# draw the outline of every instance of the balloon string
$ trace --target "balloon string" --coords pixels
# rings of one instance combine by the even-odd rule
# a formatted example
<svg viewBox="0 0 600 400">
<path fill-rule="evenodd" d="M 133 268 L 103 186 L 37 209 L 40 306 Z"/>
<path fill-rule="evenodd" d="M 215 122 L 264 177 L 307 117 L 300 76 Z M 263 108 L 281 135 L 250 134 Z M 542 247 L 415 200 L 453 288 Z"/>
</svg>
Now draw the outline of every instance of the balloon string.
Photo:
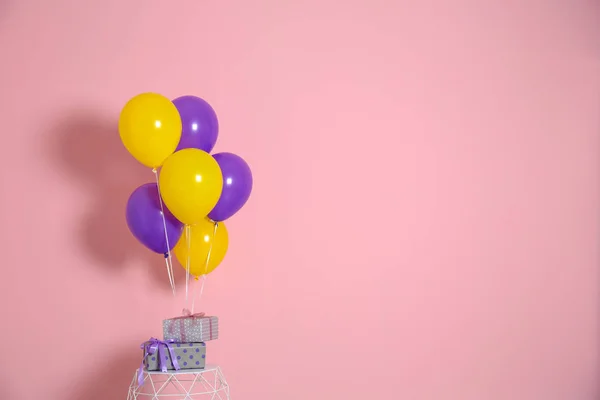
<svg viewBox="0 0 600 400">
<path fill-rule="evenodd" d="M 186 282 L 185 303 L 186 308 L 188 305 L 189 288 L 190 274 L 190 259 L 191 237 L 191 229 L 189 225 L 186 225 L 186 243 L 187 247 L 186 268 Z"/>
<path fill-rule="evenodd" d="M 210 241 L 209 251 L 208 251 L 204 269 L 204 273 L 202 276 L 202 281 L 200 287 L 200 292 L 198 298 L 199 303 L 202 297 L 206 279 L 206 274 L 208 270 L 208 265 L 210 258 L 214 241 L 215 239 L 216 233 L 218 226 L 218 222 L 214 222 L 214 226 L 212 238 Z M 199 286 L 196 284 L 194 286 L 194 294 L 192 300 L 192 314 L 194 313 L 196 297 L 195 289 Z M 189 249 L 188 252 L 189 255 Z"/>
<path fill-rule="evenodd" d="M 160 195 L 159 182 L 158 174 L 156 168 L 151 171 L 154 173 L 156 181 L 158 191 L 158 195 L 161 211 L 163 225 L 166 242 L 167 250 L 166 254 L 168 255 L 167 270 L 172 291 L 174 296 L 176 291 L 175 288 L 175 284 L 174 279 L 172 258 L 167 230 L 164 208 L 162 200 L 162 196 Z"/>
<path fill-rule="evenodd" d="M 218 222 L 214 222 L 214 226 L 213 233 L 206 259 L 205 264 L 204 271 L 205 275 L 208 271 L 208 264 L 210 259 L 215 238 L 218 226 Z"/>
<path fill-rule="evenodd" d="M 205 284 L 206 278 L 206 274 L 204 274 L 201 279 L 202 281 L 200 285 L 200 292 L 198 297 L 198 301 L 200 302 L 203 292 Z M 195 305 L 196 297 L 196 290 L 198 285 L 196 282 L 194 285 L 194 296 L 193 294 L 191 313 L 194 314 Z"/>
<path fill-rule="evenodd" d="M 166 267 L 169 278 L 170 283 L 173 291 L 174 296 L 175 294 L 173 286 L 173 282 L 171 279 L 170 271 L 170 267 L 167 253 L 165 253 L 164 256 Z"/>
</svg>

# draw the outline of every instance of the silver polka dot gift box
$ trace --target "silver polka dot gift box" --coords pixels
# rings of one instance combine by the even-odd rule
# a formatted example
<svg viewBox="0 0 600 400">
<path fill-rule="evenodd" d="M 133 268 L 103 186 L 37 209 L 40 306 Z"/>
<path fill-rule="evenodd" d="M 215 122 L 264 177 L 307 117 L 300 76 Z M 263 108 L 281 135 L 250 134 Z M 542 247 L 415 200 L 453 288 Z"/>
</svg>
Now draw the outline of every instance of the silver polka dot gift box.
<svg viewBox="0 0 600 400">
<path fill-rule="evenodd" d="M 218 339 L 218 317 L 214 316 L 207 316 L 202 313 L 163 320 L 163 339 L 181 343 L 190 342 L 205 342 Z"/>
<path fill-rule="evenodd" d="M 205 343 L 173 343 L 158 341 L 155 346 L 150 340 L 143 345 L 144 355 L 143 363 L 146 370 L 150 371 L 190 369 L 200 369 L 205 368 L 206 352 L 206 347 Z"/>
</svg>

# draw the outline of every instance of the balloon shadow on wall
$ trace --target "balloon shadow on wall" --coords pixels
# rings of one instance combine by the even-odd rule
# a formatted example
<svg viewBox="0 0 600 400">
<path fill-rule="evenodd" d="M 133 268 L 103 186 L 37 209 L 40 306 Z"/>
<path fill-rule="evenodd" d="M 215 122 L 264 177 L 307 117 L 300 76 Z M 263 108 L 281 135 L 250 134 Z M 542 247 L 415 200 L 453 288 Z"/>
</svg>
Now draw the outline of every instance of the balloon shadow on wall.
<svg viewBox="0 0 600 400">
<path fill-rule="evenodd" d="M 137 163 L 124 148 L 119 137 L 116 117 L 111 118 L 89 113 L 75 113 L 56 124 L 50 135 L 53 160 L 72 177 L 77 186 L 87 191 L 90 199 L 89 211 L 82 217 L 81 222 L 73 234 L 74 242 L 80 246 L 99 264 L 114 272 L 120 271 L 128 261 L 141 257 L 152 275 L 164 290 L 170 290 L 163 257 L 146 249 L 132 236 L 127 227 L 125 219 L 125 209 L 128 198 L 135 188 L 145 183 L 154 181 L 155 177 L 151 170 Z M 182 273 L 176 267 L 178 282 L 182 281 Z"/>
<path fill-rule="evenodd" d="M 120 355 L 112 357 L 108 357 L 98 365 L 94 365 L 92 370 L 86 375 L 90 377 L 74 385 L 73 393 L 66 397 L 66 400 L 92 400 L 127 399 L 128 389 L 132 381 L 134 373 L 139 366 L 142 355 L 141 350 L 138 352 L 131 351 L 131 349 L 118 351 L 122 349 L 114 349 L 109 352 Z"/>
</svg>

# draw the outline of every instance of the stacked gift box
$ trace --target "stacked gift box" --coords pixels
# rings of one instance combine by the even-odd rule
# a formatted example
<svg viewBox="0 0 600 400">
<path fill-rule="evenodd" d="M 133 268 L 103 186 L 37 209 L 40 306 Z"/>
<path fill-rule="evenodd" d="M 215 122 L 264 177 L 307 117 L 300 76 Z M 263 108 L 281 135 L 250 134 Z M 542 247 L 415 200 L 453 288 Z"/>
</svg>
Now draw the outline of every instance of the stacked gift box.
<svg viewBox="0 0 600 400">
<path fill-rule="evenodd" d="M 153 338 L 142 344 L 143 356 L 142 366 L 140 372 L 144 369 L 151 371 L 160 371 L 188 369 L 203 369 L 206 364 L 206 342 L 218 339 L 218 317 L 205 315 L 201 313 L 163 320 L 163 340 Z"/>
</svg>

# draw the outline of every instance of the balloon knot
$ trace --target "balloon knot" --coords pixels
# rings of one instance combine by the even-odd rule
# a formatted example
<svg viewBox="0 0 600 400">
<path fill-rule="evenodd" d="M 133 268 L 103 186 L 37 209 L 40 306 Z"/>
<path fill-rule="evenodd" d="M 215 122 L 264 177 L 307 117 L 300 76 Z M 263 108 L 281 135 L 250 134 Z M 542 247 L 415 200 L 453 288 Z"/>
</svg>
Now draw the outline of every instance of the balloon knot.
<svg viewBox="0 0 600 400">
<path fill-rule="evenodd" d="M 164 257 L 166 260 L 169 256 L 167 252 L 164 253 Z"/>
</svg>

